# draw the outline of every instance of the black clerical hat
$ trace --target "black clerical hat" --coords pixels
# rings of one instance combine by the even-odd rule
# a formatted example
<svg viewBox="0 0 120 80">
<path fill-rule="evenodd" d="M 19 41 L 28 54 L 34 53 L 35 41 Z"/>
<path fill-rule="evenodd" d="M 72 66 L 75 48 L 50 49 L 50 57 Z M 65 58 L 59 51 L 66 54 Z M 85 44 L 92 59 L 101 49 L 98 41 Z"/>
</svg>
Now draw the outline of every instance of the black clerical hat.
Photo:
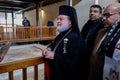
<svg viewBox="0 0 120 80">
<path fill-rule="evenodd" d="M 72 7 L 65 5 L 61 5 L 63 6 L 60 6 L 59 10 L 59 14 L 64 15 L 70 16 L 70 12 L 72 8 Z"/>
</svg>

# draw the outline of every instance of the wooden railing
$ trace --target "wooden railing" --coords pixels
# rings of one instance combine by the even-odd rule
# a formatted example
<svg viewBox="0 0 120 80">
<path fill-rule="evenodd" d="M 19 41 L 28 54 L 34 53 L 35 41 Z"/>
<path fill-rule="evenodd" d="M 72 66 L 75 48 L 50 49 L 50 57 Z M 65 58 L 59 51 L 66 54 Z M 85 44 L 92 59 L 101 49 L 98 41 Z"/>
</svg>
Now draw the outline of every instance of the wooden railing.
<svg viewBox="0 0 120 80">
<path fill-rule="evenodd" d="M 14 42 L 18 41 L 33 40 L 39 40 L 54 39 L 56 36 L 56 27 L 54 26 L 41 26 L 43 27 L 38 26 L 34 26 L 26 27 L 28 26 L 24 27 L 20 26 L 19 28 L 19 26 L 15 27 L 2 27 L 1 25 L 0 30 L 0 42 L 8 42 L 6 41 Z"/>
<path fill-rule="evenodd" d="M 39 79 L 38 78 L 38 65 L 44 63 L 44 61 L 43 57 L 34 57 L 36 58 L 31 58 L 23 60 L 19 60 L 17 61 L 11 62 L 0 64 L 0 74 L 8 72 L 8 77 L 9 79 L 7 80 L 14 80 L 14 71 L 20 69 L 22 69 L 22 75 L 23 79 L 22 77 L 23 80 L 27 80 L 27 68 L 31 66 L 34 66 L 34 80 L 41 80 Z"/>
</svg>

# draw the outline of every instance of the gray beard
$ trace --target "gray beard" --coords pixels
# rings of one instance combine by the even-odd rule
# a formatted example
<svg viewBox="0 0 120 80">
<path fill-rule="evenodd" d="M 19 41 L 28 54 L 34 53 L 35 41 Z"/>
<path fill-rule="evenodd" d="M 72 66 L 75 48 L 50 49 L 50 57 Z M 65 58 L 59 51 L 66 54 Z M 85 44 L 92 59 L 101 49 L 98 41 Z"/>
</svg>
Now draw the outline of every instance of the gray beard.
<svg viewBox="0 0 120 80">
<path fill-rule="evenodd" d="M 67 27 L 61 26 L 63 27 L 58 26 L 57 29 L 58 32 L 62 32 L 67 30 L 71 27 Z"/>
</svg>

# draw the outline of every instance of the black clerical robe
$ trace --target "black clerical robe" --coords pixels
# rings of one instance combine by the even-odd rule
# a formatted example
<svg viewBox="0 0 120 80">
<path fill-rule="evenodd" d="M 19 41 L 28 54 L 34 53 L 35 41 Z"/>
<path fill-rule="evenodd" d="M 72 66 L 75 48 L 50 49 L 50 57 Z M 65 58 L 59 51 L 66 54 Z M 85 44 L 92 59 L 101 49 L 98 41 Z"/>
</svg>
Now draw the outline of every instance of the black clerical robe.
<svg viewBox="0 0 120 80">
<path fill-rule="evenodd" d="M 49 79 L 45 79 L 48 80 L 78 80 L 82 79 L 87 80 L 85 79 L 86 77 L 86 72 L 87 68 L 86 64 L 87 64 L 86 60 L 87 56 L 85 52 L 85 43 L 82 37 L 80 36 L 82 35 L 79 35 L 73 30 L 67 34 L 63 39 L 63 36 L 70 30 L 66 30 L 68 31 L 65 31 L 59 34 L 55 39 L 53 43 L 49 46 L 48 47 L 49 49 L 50 47 L 52 51 L 53 51 L 55 47 L 59 42 L 61 40 L 62 40 L 58 46 L 55 51 L 55 55 L 53 60 L 47 59 L 47 71 L 49 71 L 50 73 L 47 72 L 48 74 Z M 64 39 L 67 38 L 68 40 L 67 44 L 66 45 L 66 53 L 64 53 Z"/>
</svg>

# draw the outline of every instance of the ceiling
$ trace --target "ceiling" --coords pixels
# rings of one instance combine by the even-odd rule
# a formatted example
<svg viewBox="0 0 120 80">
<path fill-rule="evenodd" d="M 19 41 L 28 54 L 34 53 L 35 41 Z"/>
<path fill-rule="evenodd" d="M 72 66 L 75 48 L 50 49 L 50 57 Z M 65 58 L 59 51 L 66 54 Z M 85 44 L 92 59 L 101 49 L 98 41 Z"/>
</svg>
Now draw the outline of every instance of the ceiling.
<svg viewBox="0 0 120 80">
<path fill-rule="evenodd" d="M 20 11 L 24 11 L 29 9 L 35 7 L 36 4 L 41 4 L 39 5 L 45 6 L 56 3 L 61 1 L 65 1 L 63 0 L 0 0 L 0 12 L 9 12 L 14 11 L 12 12 Z"/>
</svg>

